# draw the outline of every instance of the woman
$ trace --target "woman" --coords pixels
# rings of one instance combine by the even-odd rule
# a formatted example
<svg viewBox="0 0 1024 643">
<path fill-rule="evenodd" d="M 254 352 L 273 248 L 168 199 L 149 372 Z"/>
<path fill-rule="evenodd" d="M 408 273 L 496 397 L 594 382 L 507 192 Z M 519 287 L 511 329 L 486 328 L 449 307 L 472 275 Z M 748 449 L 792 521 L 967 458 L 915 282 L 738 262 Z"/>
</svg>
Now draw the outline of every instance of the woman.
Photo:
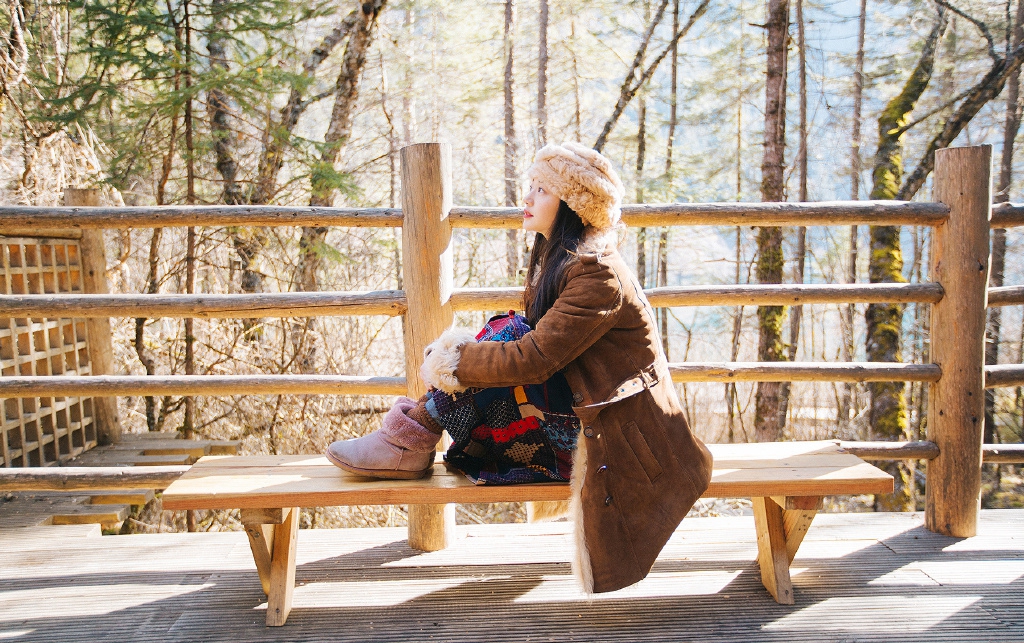
<svg viewBox="0 0 1024 643">
<path fill-rule="evenodd" d="M 570 512 L 575 522 L 576 550 L 572 565 L 586 592 L 607 592 L 633 584 L 646 576 L 668 538 L 711 481 L 712 455 L 689 428 L 674 389 L 651 309 L 635 276 L 620 257 L 612 240 L 619 224 L 622 185 L 610 162 L 598 152 L 575 143 L 542 147 L 528 173 L 532 188 L 525 199 L 524 228 L 539 233 L 530 260 L 524 304 L 533 329 L 514 341 L 480 341 L 472 333 L 451 329 L 427 347 L 421 375 L 429 387 L 451 394 L 472 390 L 543 384 L 561 372 L 572 393 L 572 408 L 582 427 L 572 464 Z M 416 402 L 405 398 L 389 415 L 382 430 L 360 439 L 331 444 L 328 455 L 335 464 L 357 472 L 413 472 L 428 468 L 440 430 L 427 405 L 429 395 Z"/>
</svg>

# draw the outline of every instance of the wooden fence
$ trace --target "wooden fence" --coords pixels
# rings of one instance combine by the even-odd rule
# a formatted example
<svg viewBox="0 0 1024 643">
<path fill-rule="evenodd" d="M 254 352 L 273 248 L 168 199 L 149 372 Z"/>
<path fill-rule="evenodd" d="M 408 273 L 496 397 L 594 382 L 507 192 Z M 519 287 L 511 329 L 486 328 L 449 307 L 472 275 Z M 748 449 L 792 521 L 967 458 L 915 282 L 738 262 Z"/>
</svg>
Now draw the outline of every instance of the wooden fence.
<svg viewBox="0 0 1024 643">
<path fill-rule="evenodd" d="M 1024 365 L 983 366 L 986 306 L 1024 305 L 1024 287 L 988 288 L 990 227 L 1024 226 L 1024 206 L 1007 204 L 991 207 L 991 146 L 938 150 L 934 178 L 935 202 L 854 202 L 625 205 L 622 219 L 631 226 L 728 225 L 733 226 L 908 225 L 933 226 L 931 272 L 934 283 L 906 284 L 698 286 L 653 288 L 646 291 L 652 306 L 841 304 L 846 303 L 926 303 L 932 305 L 931 363 L 671 363 L 674 381 L 922 381 L 930 385 L 926 441 L 916 443 L 845 443 L 850 450 L 872 459 L 927 459 L 926 527 L 953 536 L 971 536 L 977 531 L 982 462 L 1024 462 L 1020 448 L 982 444 L 985 387 L 1024 385 Z M 452 206 L 450 146 L 431 142 L 401 149 L 402 209 L 357 209 L 268 206 L 134 207 L 0 207 L 0 230 L 67 228 L 86 230 L 180 226 L 299 226 L 402 227 L 403 291 L 206 295 L 67 294 L 0 295 L 3 317 L 108 319 L 115 316 L 188 318 L 347 315 L 405 315 L 406 377 L 322 375 L 166 376 L 5 376 L 0 379 L 0 399 L 43 396 L 345 394 L 421 395 L 426 389 L 418 374 L 424 347 L 452 324 L 455 311 L 520 309 L 522 288 L 453 288 L 452 228 L 520 228 L 521 209 Z M 454 525 L 453 506 L 410 506 L 410 545 L 428 551 L 444 545 Z"/>
</svg>

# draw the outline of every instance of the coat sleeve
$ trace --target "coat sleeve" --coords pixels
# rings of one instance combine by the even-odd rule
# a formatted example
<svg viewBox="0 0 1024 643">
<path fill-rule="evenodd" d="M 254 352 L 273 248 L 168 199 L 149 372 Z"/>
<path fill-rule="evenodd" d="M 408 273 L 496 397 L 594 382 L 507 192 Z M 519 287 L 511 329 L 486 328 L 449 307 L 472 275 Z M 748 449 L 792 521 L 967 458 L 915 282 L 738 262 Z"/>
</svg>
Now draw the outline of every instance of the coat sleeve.
<svg viewBox="0 0 1024 643">
<path fill-rule="evenodd" d="M 616 314 L 621 308 L 623 300 L 621 283 L 611 267 L 593 257 L 586 256 L 569 268 L 564 287 L 553 305 L 537 324 L 536 328 L 517 341 L 503 342 L 463 342 L 453 349 L 459 353 L 449 353 L 448 366 L 454 366 L 446 383 L 452 392 L 469 387 L 491 387 L 542 383 L 575 359 L 614 325 Z M 423 373 L 425 381 L 441 388 L 436 382 L 439 378 L 430 376 L 428 364 L 432 358 L 428 355 Z M 446 344 L 451 351 L 451 341 Z"/>
</svg>

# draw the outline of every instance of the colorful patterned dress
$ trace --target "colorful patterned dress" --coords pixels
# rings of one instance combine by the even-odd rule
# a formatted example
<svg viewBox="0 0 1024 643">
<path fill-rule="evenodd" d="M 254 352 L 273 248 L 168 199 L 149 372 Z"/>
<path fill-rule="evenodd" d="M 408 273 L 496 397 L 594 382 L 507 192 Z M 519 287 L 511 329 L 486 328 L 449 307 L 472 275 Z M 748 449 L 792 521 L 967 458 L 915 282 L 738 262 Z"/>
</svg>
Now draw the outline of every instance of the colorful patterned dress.
<svg viewBox="0 0 1024 643">
<path fill-rule="evenodd" d="M 510 484 L 535 482 L 568 481 L 571 473 L 572 459 L 580 426 L 579 420 L 572 410 L 572 393 L 562 373 L 557 373 L 543 384 L 494 388 L 471 388 L 453 395 L 437 390 L 430 391 L 426 409 L 449 434 L 453 441 L 445 456 L 445 461 L 462 471 L 477 484 Z M 510 310 L 508 314 L 492 317 L 476 337 L 477 341 L 512 341 L 520 339 L 531 330 L 526 319 Z"/>
</svg>

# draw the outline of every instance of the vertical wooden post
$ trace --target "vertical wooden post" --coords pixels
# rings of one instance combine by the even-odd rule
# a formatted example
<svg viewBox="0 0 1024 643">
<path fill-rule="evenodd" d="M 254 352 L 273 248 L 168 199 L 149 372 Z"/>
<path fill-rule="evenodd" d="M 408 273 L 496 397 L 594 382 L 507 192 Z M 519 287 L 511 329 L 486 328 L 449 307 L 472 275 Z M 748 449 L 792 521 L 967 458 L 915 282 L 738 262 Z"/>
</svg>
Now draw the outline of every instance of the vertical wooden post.
<svg viewBox="0 0 1024 643">
<path fill-rule="evenodd" d="M 95 229 L 83 229 L 80 243 L 80 256 L 84 288 L 86 293 L 109 294 L 109 289 L 106 274 L 106 265 L 103 230 Z M 113 354 L 111 338 L 111 327 L 109 318 L 92 318 L 86 320 L 89 362 L 91 375 L 113 375 Z M 115 397 L 92 397 L 92 404 L 97 431 L 98 444 L 111 444 L 120 441 L 121 430 L 117 413 L 117 402 Z M 99 189 L 87 189 L 69 188 L 64 191 L 64 206 L 99 207 Z"/>
<path fill-rule="evenodd" d="M 940 456 L 927 462 L 927 478 L 925 524 L 930 531 L 958 537 L 970 537 L 976 534 L 980 506 L 982 429 L 984 420 L 984 347 L 989 261 L 989 241 L 992 194 L 991 167 L 991 145 L 941 149 L 936 152 L 934 180 L 934 198 L 950 207 L 949 219 L 934 231 L 931 254 L 932 279 L 942 285 L 945 294 L 940 302 L 931 306 L 931 361 L 942 368 L 941 380 L 930 385 L 927 428 L 928 438 L 940 447 Z"/>
<path fill-rule="evenodd" d="M 444 143 L 422 143 L 401 148 L 402 206 L 403 210 L 402 251 L 403 281 L 408 304 L 404 327 L 405 363 L 409 397 L 416 399 L 427 391 L 419 373 L 425 347 L 452 325 L 453 313 L 450 300 L 454 286 L 450 212 L 452 205 L 451 170 L 451 147 Z M 442 505 L 409 505 L 409 546 L 424 551 L 435 551 L 447 547 L 454 533 L 454 504 Z"/>
</svg>

